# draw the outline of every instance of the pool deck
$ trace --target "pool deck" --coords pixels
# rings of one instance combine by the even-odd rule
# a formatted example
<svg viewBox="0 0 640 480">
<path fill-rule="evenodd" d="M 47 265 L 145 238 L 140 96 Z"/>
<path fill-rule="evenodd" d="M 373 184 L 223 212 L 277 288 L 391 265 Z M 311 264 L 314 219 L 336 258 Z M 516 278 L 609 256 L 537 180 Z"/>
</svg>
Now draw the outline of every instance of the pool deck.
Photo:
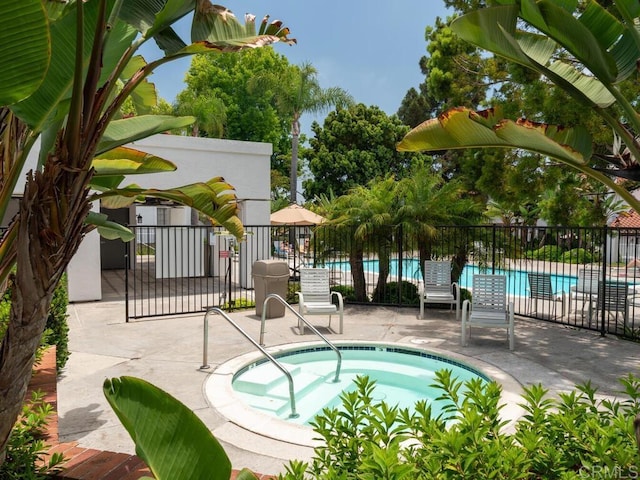
<svg viewBox="0 0 640 480">
<path fill-rule="evenodd" d="M 255 471 L 268 474 L 283 472 L 287 459 L 309 460 L 312 454 L 312 447 L 293 443 L 295 434 L 287 441 L 268 438 L 242 428 L 227 418 L 204 397 L 207 380 L 218 366 L 238 356 L 255 351 L 254 347 L 220 316 L 210 315 L 208 359 L 211 369 L 203 369 L 203 314 L 138 320 L 125 323 L 124 301 L 103 301 L 71 304 L 69 308 L 70 342 L 71 357 L 58 382 L 59 441 L 77 441 L 80 446 L 134 454 L 133 443 L 104 398 L 101 387 L 105 379 L 125 375 L 140 377 L 166 390 L 193 409 L 223 444 L 235 468 L 247 467 Z M 346 306 L 344 335 L 335 334 L 326 328 L 327 322 L 322 316 L 310 317 L 311 322 L 332 341 L 369 341 L 399 343 L 464 357 L 473 365 L 485 365 L 500 380 L 505 380 L 505 390 L 518 397 L 522 385 L 541 383 L 553 393 L 571 389 L 575 384 L 590 380 L 602 395 L 615 396 L 621 388 L 618 379 L 631 373 L 640 375 L 640 344 L 554 324 L 516 317 L 516 347 L 509 352 L 505 330 L 474 329 L 467 347 L 460 347 L 460 324 L 449 310 L 426 309 L 426 319 L 417 319 L 418 308 L 395 308 Z M 288 311 L 284 317 L 268 319 L 265 343 L 269 348 L 294 343 L 316 341 L 317 337 L 306 328 L 304 335 L 298 334 L 296 317 Z M 232 313 L 231 318 L 254 339 L 258 339 L 261 321 L 254 310 Z"/>
</svg>

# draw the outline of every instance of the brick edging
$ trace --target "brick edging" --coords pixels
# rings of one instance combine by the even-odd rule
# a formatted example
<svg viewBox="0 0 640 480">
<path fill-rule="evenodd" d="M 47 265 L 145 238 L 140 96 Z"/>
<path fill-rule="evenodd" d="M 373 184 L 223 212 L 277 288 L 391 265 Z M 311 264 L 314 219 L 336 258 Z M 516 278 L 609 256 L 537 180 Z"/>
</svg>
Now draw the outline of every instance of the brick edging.
<svg viewBox="0 0 640 480">
<path fill-rule="evenodd" d="M 35 372 L 29 384 L 29 396 L 31 391 L 39 390 L 45 393 L 44 401 L 52 405 L 54 411 L 48 419 L 47 429 L 43 436 L 49 450 L 42 461 L 47 462 L 50 456 L 55 453 L 60 453 L 64 455 L 65 459 L 62 472 L 50 478 L 58 480 L 137 480 L 143 477 L 153 477 L 145 463 L 138 456 L 120 453 L 80 447 L 77 442 L 59 442 L 57 402 L 56 347 L 50 347 L 44 354 L 39 364 L 33 368 Z M 275 476 L 256 474 L 260 480 L 274 479 Z M 230 480 L 234 480 L 239 472 L 233 469 Z"/>
</svg>

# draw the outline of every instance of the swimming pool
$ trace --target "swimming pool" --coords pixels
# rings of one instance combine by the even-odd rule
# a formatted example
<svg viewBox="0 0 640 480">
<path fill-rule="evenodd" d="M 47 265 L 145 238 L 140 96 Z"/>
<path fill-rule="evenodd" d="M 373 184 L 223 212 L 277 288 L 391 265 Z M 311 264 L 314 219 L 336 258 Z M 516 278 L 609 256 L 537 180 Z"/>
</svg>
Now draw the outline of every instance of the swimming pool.
<svg viewBox="0 0 640 480">
<path fill-rule="evenodd" d="M 458 283 L 461 288 L 471 288 L 472 284 L 473 275 L 480 273 L 493 273 L 507 276 L 507 291 L 509 295 L 520 296 L 528 296 L 528 284 L 527 271 L 519 270 L 511 270 L 495 269 L 495 271 L 481 269 L 475 265 L 466 265 L 460 277 Z M 577 284 L 577 277 L 566 275 L 551 274 L 551 282 L 554 292 L 570 292 L 570 287 Z M 420 260 L 413 258 L 402 260 L 402 276 L 407 280 L 413 280 L 421 278 L 420 265 Z M 379 270 L 379 260 L 366 260 L 363 262 L 366 273 L 377 273 Z M 344 271 L 350 271 L 350 264 L 347 262 L 328 262 L 325 266 Z M 399 261 L 395 259 L 390 262 L 390 277 L 398 277 L 399 269 Z"/>
</svg>

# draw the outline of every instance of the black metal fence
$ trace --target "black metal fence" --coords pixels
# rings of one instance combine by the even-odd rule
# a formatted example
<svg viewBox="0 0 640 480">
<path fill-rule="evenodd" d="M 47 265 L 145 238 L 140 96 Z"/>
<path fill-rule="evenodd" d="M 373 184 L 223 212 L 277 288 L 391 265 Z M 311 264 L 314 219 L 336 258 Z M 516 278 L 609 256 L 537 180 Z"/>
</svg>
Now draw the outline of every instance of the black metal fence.
<svg viewBox="0 0 640 480">
<path fill-rule="evenodd" d="M 289 274 L 289 300 L 293 300 L 300 267 L 310 266 L 330 268 L 332 288 L 341 291 L 347 303 L 390 305 L 417 308 L 422 279 L 422 266 L 425 259 L 450 259 L 453 264 L 453 276 L 462 288 L 472 292 L 473 273 L 491 273 L 507 275 L 509 300 L 514 302 L 515 314 L 634 338 L 638 335 L 636 318 L 640 319 L 640 229 L 537 227 L 488 225 L 468 227 L 444 226 L 428 229 L 391 226 L 372 229 L 319 226 L 245 226 L 246 235 L 240 243 L 220 229 L 205 226 L 133 227 L 137 237 L 128 247 L 127 292 L 127 318 L 134 318 L 202 312 L 214 306 L 229 310 L 254 306 L 255 295 L 252 267 L 255 260 L 278 259 L 287 263 Z M 536 298 L 531 289 L 529 277 L 531 273 L 544 273 L 550 279 L 552 291 Z"/>
</svg>

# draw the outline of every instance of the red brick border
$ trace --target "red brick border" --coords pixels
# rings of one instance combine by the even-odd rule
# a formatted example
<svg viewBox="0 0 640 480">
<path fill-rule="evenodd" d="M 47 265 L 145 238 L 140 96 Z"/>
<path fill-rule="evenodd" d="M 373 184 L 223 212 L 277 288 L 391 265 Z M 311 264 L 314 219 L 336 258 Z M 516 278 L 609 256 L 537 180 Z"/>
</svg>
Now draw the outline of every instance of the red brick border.
<svg viewBox="0 0 640 480">
<path fill-rule="evenodd" d="M 149 477 L 153 476 L 144 462 L 136 456 L 127 454 L 83 448 L 78 446 L 77 442 L 59 443 L 57 411 L 48 418 L 47 432 L 45 434 L 45 440 L 49 448 L 45 462 L 52 453 L 62 453 L 66 459 L 61 473 L 51 478 L 59 480 L 137 480 L 144 476 Z M 47 350 L 39 364 L 35 369 L 35 373 L 29 385 L 29 391 L 39 390 L 45 393 L 44 400 L 57 409 L 56 349 L 52 347 Z M 268 475 L 256 474 L 260 480 L 274 479 L 276 477 Z M 237 478 L 238 470 L 233 470 L 230 480 Z"/>
</svg>

